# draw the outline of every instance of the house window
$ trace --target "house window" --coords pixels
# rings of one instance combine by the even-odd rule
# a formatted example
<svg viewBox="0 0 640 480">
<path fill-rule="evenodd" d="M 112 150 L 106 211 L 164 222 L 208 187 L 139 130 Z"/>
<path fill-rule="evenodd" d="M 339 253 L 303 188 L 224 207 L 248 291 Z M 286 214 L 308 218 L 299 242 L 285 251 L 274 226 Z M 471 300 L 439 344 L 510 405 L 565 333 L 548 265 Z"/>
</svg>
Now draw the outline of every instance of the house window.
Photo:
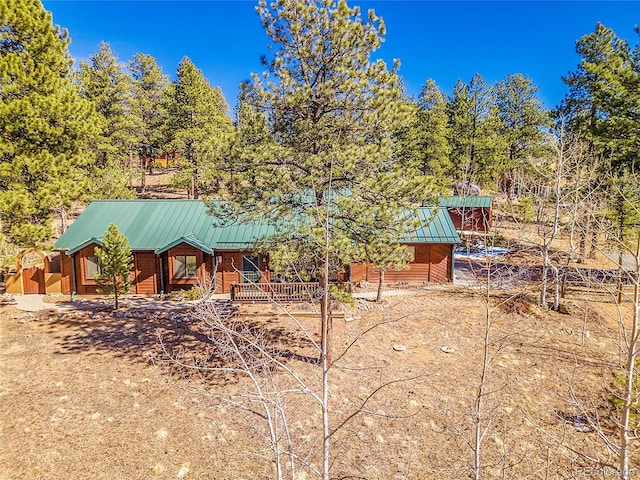
<svg viewBox="0 0 640 480">
<path fill-rule="evenodd" d="M 95 256 L 85 256 L 85 272 L 87 280 L 94 280 L 96 276 L 99 272 L 98 258 Z"/>
<path fill-rule="evenodd" d="M 187 278 L 196 277 L 197 268 L 196 263 L 196 256 L 188 255 L 179 255 L 174 257 L 174 276 L 177 278 Z"/>
</svg>

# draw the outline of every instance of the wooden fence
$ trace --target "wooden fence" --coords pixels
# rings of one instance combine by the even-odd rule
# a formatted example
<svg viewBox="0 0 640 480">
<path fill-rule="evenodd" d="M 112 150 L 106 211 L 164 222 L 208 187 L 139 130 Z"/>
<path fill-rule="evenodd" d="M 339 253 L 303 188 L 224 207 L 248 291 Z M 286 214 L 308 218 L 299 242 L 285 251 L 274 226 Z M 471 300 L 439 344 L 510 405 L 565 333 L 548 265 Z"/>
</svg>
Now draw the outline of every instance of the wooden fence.
<svg viewBox="0 0 640 480">
<path fill-rule="evenodd" d="M 288 302 L 298 302 L 317 301 L 320 293 L 319 283 L 244 283 L 231 285 L 231 300 L 235 302 L 267 302 L 271 301 Z"/>
</svg>

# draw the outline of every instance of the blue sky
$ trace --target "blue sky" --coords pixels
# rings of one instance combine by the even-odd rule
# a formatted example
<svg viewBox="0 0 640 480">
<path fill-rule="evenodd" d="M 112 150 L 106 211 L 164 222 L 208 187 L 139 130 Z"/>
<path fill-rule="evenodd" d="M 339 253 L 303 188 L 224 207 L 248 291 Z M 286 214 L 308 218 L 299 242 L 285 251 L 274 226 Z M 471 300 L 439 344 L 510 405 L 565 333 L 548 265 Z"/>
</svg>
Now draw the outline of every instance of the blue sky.
<svg viewBox="0 0 640 480">
<path fill-rule="evenodd" d="M 540 88 L 540 97 L 548 108 L 557 105 L 567 91 L 560 77 L 577 67 L 579 58 L 575 52 L 575 41 L 583 35 L 592 32 L 599 20 L 633 45 L 639 41 L 632 28 L 640 22 L 640 1 L 605 2 L 593 1 L 418 1 L 350 0 L 349 5 L 359 5 L 364 13 L 371 7 L 384 19 L 387 29 L 386 41 L 376 55 L 390 63 L 396 58 L 401 60 L 400 71 L 409 94 L 416 96 L 427 79 L 432 77 L 443 91 L 450 92 L 458 77 L 466 82 L 478 71 L 490 84 L 512 73 L 528 75 Z M 75 60 L 85 60 L 98 49 L 101 40 L 109 42 L 121 61 L 126 62 L 137 52 L 150 53 L 173 79 L 179 60 L 186 55 L 202 70 L 212 84 L 221 87 L 230 106 L 235 105 L 240 82 L 263 70 L 259 56 L 268 53 L 268 41 L 255 10 L 256 1 L 123 1 L 43 0 L 44 7 L 53 13 L 55 23 L 68 29 L 72 41 L 70 51 Z"/>
</svg>

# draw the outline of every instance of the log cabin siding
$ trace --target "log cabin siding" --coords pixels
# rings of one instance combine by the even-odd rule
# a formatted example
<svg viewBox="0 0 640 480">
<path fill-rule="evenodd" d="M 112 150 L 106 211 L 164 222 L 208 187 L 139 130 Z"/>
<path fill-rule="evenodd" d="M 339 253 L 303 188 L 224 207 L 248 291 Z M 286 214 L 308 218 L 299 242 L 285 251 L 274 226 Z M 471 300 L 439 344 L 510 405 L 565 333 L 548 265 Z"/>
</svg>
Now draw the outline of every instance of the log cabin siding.
<svg viewBox="0 0 640 480">
<path fill-rule="evenodd" d="M 217 262 L 216 279 L 216 293 L 230 293 L 232 284 L 237 283 L 242 283 L 242 277 L 241 273 L 242 267 L 242 259 L 243 255 L 256 255 L 259 257 L 260 283 L 270 282 L 270 275 L 267 256 L 262 254 L 258 255 L 251 252 L 243 251 L 217 251 L 212 261 Z"/>
<path fill-rule="evenodd" d="M 132 282 L 132 286 L 131 291 L 140 294 L 146 294 L 150 295 L 158 293 L 158 262 L 157 257 L 154 252 L 134 252 L 134 278 Z"/>
<path fill-rule="evenodd" d="M 430 261 L 429 282 L 436 283 L 442 283 L 452 281 L 451 269 L 452 255 L 452 249 L 451 245 L 436 244 L 431 245 L 430 254 Z"/>
<path fill-rule="evenodd" d="M 407 269 L 399 270 L 385 270 L 385 282 L 406 282 L 415 283 L 422 282 L 443 283 L 452 281 L 451 263 L 453 252 L 453 244 L 411 244 L 415 249 L 415 256 L 413 261 L 407 265 Z M 351 282 L 357 282 L 364 281 L 374 283 L 379 281 L 380 270 L 370 265 L 358 264 L 351 264 Z"/>
<path fill-rule="evenodd" d="M 464 231 L 487 232 L 490 230 L 492 223 L 492 214 L 491 209 L 483 208 L 468 207 L 466 208 L 449 208 L 448 211 L 455 228 Z"/>
<path fill-rule="evenodd" d="M 171 291 L 170 287 L 171 287 L 170 281 L 169 270 L 169 263 L 170 261 L 168 252 L 163 252 L 159 257 L 159 261 L 160 275 L 161 281 L 160 288 L 162 293 L 167 293 Z"/>
<path fill-rule="evenodd" d="M 240 252 L 222 252 L 222 262 L 219 266 L 222 271 L 222 291 L 219 293 L 228 293 L 231 289 L 231 284 L 241 282 L 241 278 L 240 271 L 242 267 L 242 258 Z"/>
<path fill-rule="evenodd" d="M 216 288 L 215 293 L 220 294 L 218 293 L 223 293 L 224 290 L 223 285 L 224 279 L 223 264 L 222 266 L 223 259 L 223 255 L 219 253 L 214 256 L 213 260 L 215 267 L 215 286 Z"/>
</svg>

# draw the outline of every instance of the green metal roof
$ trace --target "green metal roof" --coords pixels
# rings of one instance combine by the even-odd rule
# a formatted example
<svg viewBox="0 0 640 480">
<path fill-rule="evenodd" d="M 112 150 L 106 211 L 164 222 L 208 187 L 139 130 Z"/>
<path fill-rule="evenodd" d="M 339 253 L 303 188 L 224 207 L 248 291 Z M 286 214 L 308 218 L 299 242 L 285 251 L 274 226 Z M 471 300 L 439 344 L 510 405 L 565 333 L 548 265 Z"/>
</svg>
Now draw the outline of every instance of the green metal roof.
<svg viewBox="0 0 640 480">
<path fill-rule="evenodd" d="M 488 195 L 484 196 L 456 196 L 444 197 L 440 199 L 440 204 L 445 207 L 450 208 L 492 208 L 493 197 Z"/>
<path fill-rule="evenodd" d="M 439 208 L 421 207 L 418 211 L 418 215 L 421 222 L 422 226 L 400 241 L 402 243 L 460 243 L 460 239 L 446 208 Z"/>
<path fill-rule="evenodd" d="M 230 250 L 248 248 L 257 241 L 267 238 L 276 231 L 273 227 L 262 221 L 255 221 L 243 223 L 223 224 L 209 213 L 207 204 L 198 200 L 99 200 L 91 203 L 58 240 L 53 248 L 73 253 L 92 243 L 97 243 L 111 223 L 115 224 L 123 235 L 127 237 L 132 250 L 149 250 L 159 254 L 183 242 L 207 252 L 213 250 Z M 423 206 L 419 213 L 423 226 L 402 241 L 408 243 L 459 243 L 459 238 L 451 220 L 445 209 L 431 209 Z"/>
<path fill-rule="evenodd" d="M 91 239 L 101 238 L 111 223 L 115 224 L 121 233 L 127 237 L 132 250 L 160 250 L 165 251 L 183 241 L 202 250 L 246 248 L 254 242 L 270 235 L 274 230 L 264 222 L 239 223 L 216 225 L 216 218 L 208 214 L 208 207 L 204 202 L 197 200 L 99 200 L 91 203 L 58 240 L 55 245 L 54 249 L 74 251 Z"/>
</svg>

